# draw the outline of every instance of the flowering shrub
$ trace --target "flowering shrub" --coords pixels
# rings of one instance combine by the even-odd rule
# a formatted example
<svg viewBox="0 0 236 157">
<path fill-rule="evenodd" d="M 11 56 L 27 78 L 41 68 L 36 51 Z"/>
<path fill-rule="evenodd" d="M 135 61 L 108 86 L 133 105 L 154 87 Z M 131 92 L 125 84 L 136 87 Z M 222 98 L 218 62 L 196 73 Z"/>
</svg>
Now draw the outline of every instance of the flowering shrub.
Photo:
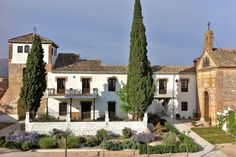
<svg viewBox="0 0 236 157">
<path fill-rule="evenodd" d="M 20 143 L 27 142 L 32 145 L 37 145 L 39 140 L 39 134 L 36 132 L 29 132 L 17 131 L 12 134 L 8 136 L 6 136 L 6 142 Z"/>
<path fill-rule="evenodd" d="M 155 140 L 156 136 L 155 134 L 151 133 L 146 133 L 142 132 L 144 133 L 140 133 L 136 135 L 132 136 L 133 140 L 137 141 L 144 144 L 147 143 L 149 143 Z"/>
</svg>

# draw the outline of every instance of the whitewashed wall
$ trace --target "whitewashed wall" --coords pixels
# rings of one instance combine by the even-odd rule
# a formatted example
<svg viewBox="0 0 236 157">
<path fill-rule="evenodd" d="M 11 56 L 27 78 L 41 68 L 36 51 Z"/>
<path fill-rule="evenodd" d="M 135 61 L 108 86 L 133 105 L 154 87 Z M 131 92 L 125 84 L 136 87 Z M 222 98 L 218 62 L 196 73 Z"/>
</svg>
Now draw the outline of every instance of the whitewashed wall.
<svg viewBox="0 0 236 157">
<path fill-rule="evenodd" d="M 117 134 L 121 135 L 122 134 L 122 130 L 126 127 L 131 129 L 133 133 L 140 133 L 146 130 L 147 128 L 147 114 L 145 114 L 143 121 L 127 121 L 111 122 L 107 121 L 99 122 L 68 122 L 70 121 L 64 122 L 29 122 L 29 116 L 26 116 L 25 123 L 25 127 L 26 131 L 31 132 L 37 132 L 41 134 L 51 134 L 54 128 L 65 131 L 65 130 L 69 129 L 76 135 L 96 135 L 97 131 L 98 131 L 102 129 L 108 130 L 110 134 Z M 108 112 L 107 115 L 105 116 L 108 116 Z"/>
<path fill-rule="evenodd" d="M 48 88 L 55 88 L 56 90 L 57 86 L 56 77 L 68 77 L 68 79 L 66 82 L 66 89 L 70 89 L 71 88 L 81 90 L 82 88 L 82 83 L 80 79 L 82 77 L 89 77 L 93 78 L 90 84 L 91 93 L 93 93 L 93 88 L 98 88 L 98 96 L 95 103 L 96 103 L 95 108 L 97 115 L 97 117 L 103 115 L 108 109 L 108 102 L 111 101 L 115 101 L 116 103 L 116 115 L 120 117 L 124 117 L 125 115 L 121 110 L 119 106 L 121 102 L 119 98 L 116 93 L 117 90 L 118 92 L 122 87 L 122 82 L 126 83 L 127 78 L 127 74 L 77 74 L 69 73 L 71 74 L 55 73 L 49 73 L 48 76 Z M 67 102 L 69 105 L 69 100 L 67 99 L 61 100 L 63 99 L 57 100 L 53 98 L 49 98 L 48 100 L 49 114 L 51 109 L 52 109 L 52 113 L 54 110 L 55 112 L 56 117 L 58 117 L 59 106 L 59 102 Z M 109 92 L 108 89 L 108 78 L 110 77 L 114 77 L 114 75 L 117 79 L 116 86 L 116 90 L 115 92 Z M 80 110 L 80 105 L 81 101 L 87 101 L 90 99 L 83 99 L 81 100 L 77 99 L 73 99 L 72 105 L 78 107 L 77 109 Z M 74 106 L 71 111 L 75 111 L 76 109 Z M 92 99 L 89 100 L 92 101 Z"/>
<path fill-rule="evenodd" d="M 163 78 L 168 79 L 167 86 L 167 90 L 172 92 L 175 98 L 170 100 L 167 106 L 163 107 L 161 103 L 156 100 L 155 99 L 148 109 L 148 111 L 154 113 L 163 111 L 174 118 L 176 114 L 180 114 L 181 118 L 185 117 L 186 118 L 192 117 L 194 111 L 196 111 L 196 79 L 194 73 L 184 74 L 164 74 L 154 73 L 153 78 L 154 78 L 154 82 L 156 86 L 156 91 L 155 96 L 159 95 L 158 94 L 159 83 L 158 80 Z M 115 92 L 108 92 L 107 78 L 112 77 L 117 77 L 116 91 L 121 90 L 119 89 L 123 87 L 121 82 L 126 83 L 127 78 L 127 74 L 96 74 L 92 73 L 88 74 L 68 73 L 48 73 L 48 88 L 57 88 L 56 77 L 68 77 L 68 80 L 66 82 L 66 90 L 71 88 L 76 89 L 81 89 L 82 85 L 80 78 L 83 77 L 91 77 L 92 79 L 90 86 L 91 90 L 91 94 L 93 88 L 98 88 L 99 94 L 96 100 L 96 118 L 104 114 L 108 109 L 108 101 L 116 101 L 116 111 L 117 116 L 122 117 L 126 115 L 121 110 L 119 106 L 120 102 L 119 98 Z M 49 112 L 53 113 L 54 111 L 54 116 L 58 117 L 59 106 L 59 102 L 62 101 L 69 103 L 69 100 L 63 99 L 65 100 L 57 100 L 53 98 L 49 98 L 48 101 Z M 180 80 L 181 78 L 189 79 L 188 92 L 181 92 L 181 85 Z M 77 100 L 73 99 L 73 105 L 78 106 L 72 108 L 72 112 L 76 110 L 80 111 L 80 101 L 82 100 Z M 188 111 L 181 111 L 181 101 L 188 101 Z M 178 82 L 175 81 L 178 80 Z"/>
<path fill-rule="evenodd" d="M 162 103 L 157 101 L 158 100 L 154 100 L 152 105 L 149 107 L 149 111 L 162 112 L 166 113 L 170 116 L 175 117 L 176 114 L 180 114 L 181 119 L 182 118 L 188 118 L 193 116 L 193 112 L 196 112 L 196 78 L 195 73 L 191 73 L 185 74 L 184 73 L 178 74 L 161 74 L 155 73 L 154 76 L 154 82 L 156 86 L 156 91 L 155 96 L 157 96 L 159 91 L 159 79 L 166 79 L 168 80 L 167 85 L 167 91 L 171 91 L 170 95 L 175 98 L 171 98 L 169 102 L 166 106 L 162 106 Z M 180 80 L 184 78 L 185 79 L 189 79 L 188 90 L 188 92 L 181 92 L 181 84 Z M 186 111 L 182 111 L 181 108 L 181 102 L 182 102 L 184 101 L 188 102 L 188 110 Z"/>
<path fill-rule="evenodd" d="M 25 45 L 29 45 L 31 49 L 32 45 L 32 44 L 17 43 L 13 43 L 12 54 L 12 64 L 25 64 L 27 60 L 28 53 L 24 53 L 24 47 Z M 49 52 L 49 45 L 51 44 L 42 44 L 42 48 L 44 49 L 44 60 L 47 64 L 49 60 L 49 55 L 48 50 Z M 18 46 L 23 46 L 23 51 L 22 53 L 18 53 Z M 54 65 L 57 55 L 54 55 L 53 53 L 52 58 L 52 62 Z M 54 53 L 56 50 L 56 49 L 54 46 L 53 49 Z"/>
</svg>

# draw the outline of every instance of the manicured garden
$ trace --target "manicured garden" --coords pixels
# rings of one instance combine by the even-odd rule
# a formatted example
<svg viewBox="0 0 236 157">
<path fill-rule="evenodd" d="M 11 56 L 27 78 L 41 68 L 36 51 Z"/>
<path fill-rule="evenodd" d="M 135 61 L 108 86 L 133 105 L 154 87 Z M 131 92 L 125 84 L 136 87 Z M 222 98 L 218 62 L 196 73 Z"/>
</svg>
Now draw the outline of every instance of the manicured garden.
<svg viewBox="0 0 236 157">
<path fill-rule="evenodd" d="M 0 137 L 0 147 L 4 147 L 12 149 L 18 149 L 23 151 L 27 151 L 33 149 L 53 149 L 60 148 L 64 149 L 67 144 L 67 148 L 78 148 L 93 147 L 105 149 L 110 151 L 114 151 L 130 149 L 135 149 L 139 150 L 140 154 L 147 154 L 145 153 L 154 154 L 186 152 L 187 148 L 189 152 L 196 152 L 199 150 L 199 146 L 190 138 L 185 135 L 186 134 L 181 133 L 174 127 L 167 122 L 165 122 L 156 115 L 150 115 L 149 118 L 152 123 L 149 123 L 149 129 L 146 131 L 135 135 L 135 131 L 125 127 L 122 131 L 122 135 L 115 135 L 103 129 L 98 131 L 95 136 L 76 136 L 72 134 L 69 130 L 65 131 L 54 129 L 50 135 L 41 135 L 36 132 L 31 132 L 19 131 L 12 133 L 5 137 Z M 160 122 L 165 123 L 162 126 Z"/>
<path fill-rule="evenodd" d="M 216 127 L 209 127 L 205 128 L 192 128 L 192 132 L 193 131 L 212 144 L 230 143 L 231 143 L 235 142 L 235 138 L 229 134 L 228 134 L 222 130 Z"/>
</svg>

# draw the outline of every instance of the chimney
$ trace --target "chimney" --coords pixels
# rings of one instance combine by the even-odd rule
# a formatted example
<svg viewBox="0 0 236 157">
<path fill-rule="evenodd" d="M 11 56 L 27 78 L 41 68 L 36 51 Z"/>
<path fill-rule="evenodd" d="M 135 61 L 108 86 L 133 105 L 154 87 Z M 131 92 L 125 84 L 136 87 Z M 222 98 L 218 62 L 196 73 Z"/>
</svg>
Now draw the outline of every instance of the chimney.
<svg viewBox="0 0 236 157">
<path fill-rule="evenodd" d="M 213 38 L 213 32 L 210 28 L 210 21 L 208 24 L 208 31 L 205 33 L 204 38 L 205 38 L 204 45 L 204 50 L 208 51 L 212 51 L 213 47 L 213 40 L 214 36 Z"/>
</svg>

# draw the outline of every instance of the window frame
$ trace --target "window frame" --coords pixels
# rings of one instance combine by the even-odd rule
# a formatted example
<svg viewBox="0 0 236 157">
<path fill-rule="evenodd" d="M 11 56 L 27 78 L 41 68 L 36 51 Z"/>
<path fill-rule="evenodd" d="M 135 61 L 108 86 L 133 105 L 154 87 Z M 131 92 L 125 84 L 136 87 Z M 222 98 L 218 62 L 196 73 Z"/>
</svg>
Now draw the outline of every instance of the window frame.
<svg viewBox="0 0 236 157">
<path fill-rule="evenodd" d="M 24 48 L 24 53 L 29 53 L 30 51 L 30 46 L 29 45 L 25 45 Z M 27 50 L 29 51 L 26 51 Z"/>
<path fill-rule="evenodd" d="M 180 80 L 181 88 L 181 92 L 188 92 L 189 90 L 188 91 L 189 87 L 189 79 L 182 79 Z M 186 81 L 188 83 L 184 84 L 186 83 L 182 83 Z M 186 84 L 186 88 L 185 86 Z"/>
<path fill-rule="evenodd" d="M 23 46 L 17 46 L 17 53 L 23 53 Z M 19 50 L 21 50 L 20 52 Z M 22 48 L 20 49 L 20 48 Z"/>
<path fill-rule="evenodd" d="M 181 104 L 181 111 L 188 111 L 188 102 L 186 101 L 182 101 Z M 185 105 L 187 106 L 184 106 Z"/>
<path fill-rule="evenodd" d="M 167 87 L 168 79 L 165 78 L 161 79 L 163 78 L 159 79 L 158 83 L 159 85 L 159 90 L 159 94 L 167 94 Z M 164 84 L 163 85 L 164 88 L 162 90 L 160 87 L 161 87 L 161 83 L 160 83 L 162 80 Z"/>
<path fill-rule="evenodd" d="M 111 92 L 115 92 L 116 90 L 116 86 L 117 78 L 113 77 L 109 77 L 111 78 L 108 78 L 108 91 Z"/>
<path fill-rule="evenodd" d="M 203 68 L 208 67 L 210 66 L 210 61 L 209 57 L 205 56 L 207 57 L 204 57 L 202 63 L 202 67 L 205 67 Z"/>
<path fill-rule="evenodd" d="M 67 106 L 68 106 L 67 103 L 59 103 L 59 116 L 66 116 L 67 115 Z M 62 108 L 62 107 L 64 107 Z M 64 105 L 64 106 L 63 106 Z M 63 109 L 63 110 L 62 110 Z"/>
</svg>

